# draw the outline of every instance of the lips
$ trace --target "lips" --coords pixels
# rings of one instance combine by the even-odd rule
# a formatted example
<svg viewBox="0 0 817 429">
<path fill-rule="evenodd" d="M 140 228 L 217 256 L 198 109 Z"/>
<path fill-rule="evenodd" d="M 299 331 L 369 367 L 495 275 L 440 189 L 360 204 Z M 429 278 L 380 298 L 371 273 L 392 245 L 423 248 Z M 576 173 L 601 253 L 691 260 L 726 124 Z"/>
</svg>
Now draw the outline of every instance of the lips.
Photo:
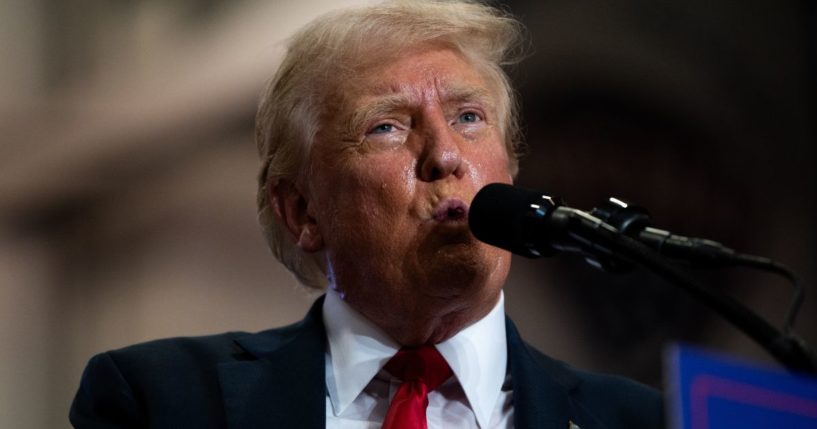
<svg viewBox="0 0 817 429">
<path fill-rule="evenodd" d="M 450 222 L 463 221 L 467 219 L 468 211 L 468 205 L 459 199 L 449 198 L 439 202 L 433 211 L 433 219 L 439 222 Z"/>
</svg>

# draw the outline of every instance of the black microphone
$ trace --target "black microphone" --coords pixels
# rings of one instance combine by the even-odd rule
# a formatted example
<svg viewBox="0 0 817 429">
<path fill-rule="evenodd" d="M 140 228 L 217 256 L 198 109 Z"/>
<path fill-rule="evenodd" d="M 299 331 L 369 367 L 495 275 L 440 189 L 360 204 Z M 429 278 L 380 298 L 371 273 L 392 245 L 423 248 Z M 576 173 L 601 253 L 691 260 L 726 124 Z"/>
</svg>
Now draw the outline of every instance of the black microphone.
<svg viewBox="0 0 817 429">
<path fill-rule="evenodd" d="M 476 194 L 469 211 L 469 227 L 477 239 L 520 255 L 533 258 L 552 255 L 560 251 L 611 254 L 607 247 L 598 243 L 595 239 L 595 235 L 619 234 L 616 229 L 590 214 L 562 205 L 561 199 L 541 192 L 517 187 L 508 184 L 494 183 L 484 187 Z"/>
<path fill-rule="evenodd" d="M 591 264 L 609 271 L 626 271 L 633 267 L 616 257 L 606 244 L 610 234 L 622 234 L 627 235 L 667 257 L 712 266 L 734 263 L 734 251 L 712 240 L 685 237 L 652 227 L 646 210 L 612 198 L 589 213 L 562 205 L 562 199 L 542 192 L 498 183 L 484 186 L 474 198 L 469 213 L 469 225 L 476 239 L 526 257 L 550 256 L 559 251 L 584 253 Z"/>
<path fill-rule="evenodd" d="M 475 237 L 481 241 L 523 256 L 537 257 L 542 255 L 539 243 L 542 239 L 540 231 L 543 220 L 559 205 L 559 201 L 545 194 L 500 183 L 485 185 L 475 196 L 469 209 L 468 220 L 469 226 Z M 546 254 L 551 254 L 555 251 L 545 251 Z"/>
</svg>

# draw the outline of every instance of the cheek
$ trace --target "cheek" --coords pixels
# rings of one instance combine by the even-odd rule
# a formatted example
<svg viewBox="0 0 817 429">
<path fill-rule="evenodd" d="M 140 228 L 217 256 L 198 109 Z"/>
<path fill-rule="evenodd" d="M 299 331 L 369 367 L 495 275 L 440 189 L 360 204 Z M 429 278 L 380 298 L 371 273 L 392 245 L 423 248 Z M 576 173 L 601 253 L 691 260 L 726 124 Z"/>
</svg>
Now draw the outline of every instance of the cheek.
<svg viewBox="0 0 817 429">
<path fill-rule="evenodd" d="M 323 200 L 338 206 L 335 215 L 351 214 L 364 219 L 379 220 L 386 218 L 395 219 L 395 215 L 402 213 L 409 206 L 417 184 L 415 170 L 416 163 L 410 159 L 394 153 L 381 156 L 367 155 L 335 167 L 323 181 Z"/>
<path fill-rule="evenodd" d="M 394 216 L 401 214 L 411 207 L 411 203 L 417 186 L 416 163 L 413 159 L 400 157 L 374 157 L 367 162 L 368 168 L 363 185 L 359 192 L 366 195 L 369 203 L 378 207 L 389 215 Z"/>
<path fill-rule="evenodd" d="M 508 168 L 508 158 L 503 145 L 494 142 L 484 145 L 478 147 L 484 150 L 476 150 L 471 157 L 469 157 L 471 165 L 469 169 L 469 174 L 473 182 L 481 186 L 491 183 L 512 183 L 512 178 Z"/>
<path fill-rule="evenodd" d="M 509 165 L 507 157 L 504 152 L 496 156 L 490 166 L 486 168 L 488 172 L 486 179 L 486 183 L 502 183 L 511 184 L 513 180 L 512 176 L 509 170 Z"/>
</svg>

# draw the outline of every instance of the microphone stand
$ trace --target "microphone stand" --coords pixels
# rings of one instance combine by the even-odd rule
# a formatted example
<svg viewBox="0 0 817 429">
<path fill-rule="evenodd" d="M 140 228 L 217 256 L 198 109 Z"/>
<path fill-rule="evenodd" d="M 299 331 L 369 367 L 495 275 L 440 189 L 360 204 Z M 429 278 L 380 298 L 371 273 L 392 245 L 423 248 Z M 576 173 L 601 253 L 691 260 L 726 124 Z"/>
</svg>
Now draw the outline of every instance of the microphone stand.
<svg viewBox="0 0 817 429">
<path fill-rule="evenodd" d="M 684 290 L 692 296 L 718 313 L 764 348 L 779 362 L 791 371 L 817 375 L 817 357 L 803 340 L 790 332 L 784 334 L 758 315 L 730 297 L 700 286 L 690 275 L 667 262 L 660 254 L 633 238 L 621 233 L 614 227 L 587 213 L 567 207 L 555 207 L 551 215 L 551 233 L 555 236 L 563 236 L 559 243 L 571 243 L 553 245 L 560 250 L 580 251 L 604 257 L 618 258 L 643 266 Z"/>
</svg>

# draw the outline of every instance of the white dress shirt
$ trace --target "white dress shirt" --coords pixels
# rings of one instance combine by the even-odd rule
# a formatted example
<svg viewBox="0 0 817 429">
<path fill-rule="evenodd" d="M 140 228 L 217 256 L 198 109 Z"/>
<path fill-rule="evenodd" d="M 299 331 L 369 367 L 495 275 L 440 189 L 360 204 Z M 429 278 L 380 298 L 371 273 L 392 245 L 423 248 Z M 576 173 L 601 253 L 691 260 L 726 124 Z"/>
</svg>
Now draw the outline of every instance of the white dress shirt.
<svg viewBox="0 0 817 429">
<path fill-rule="evenodd" d="M 326 404 L 327 428 L 362 429 L 380 429 L 391 399 L 401 383 L 382 368 L 401 347 L 379 328 L 348 305 L 330 288 L 327 292 L 323 308 L 323 316 L 329 344 L 326 357 L 326 375 L 327 397 Z M 510 376 L 506 375 L 507 353 L 504 308 L 504 295 L 500 294 L 497 304 L 485 317 L 436 346 L 451 368 L 455 375 L 428 395 L 427 421 L 429 429 L 444 428 L 512 428 L 513 414 Z"/>
</svg>

